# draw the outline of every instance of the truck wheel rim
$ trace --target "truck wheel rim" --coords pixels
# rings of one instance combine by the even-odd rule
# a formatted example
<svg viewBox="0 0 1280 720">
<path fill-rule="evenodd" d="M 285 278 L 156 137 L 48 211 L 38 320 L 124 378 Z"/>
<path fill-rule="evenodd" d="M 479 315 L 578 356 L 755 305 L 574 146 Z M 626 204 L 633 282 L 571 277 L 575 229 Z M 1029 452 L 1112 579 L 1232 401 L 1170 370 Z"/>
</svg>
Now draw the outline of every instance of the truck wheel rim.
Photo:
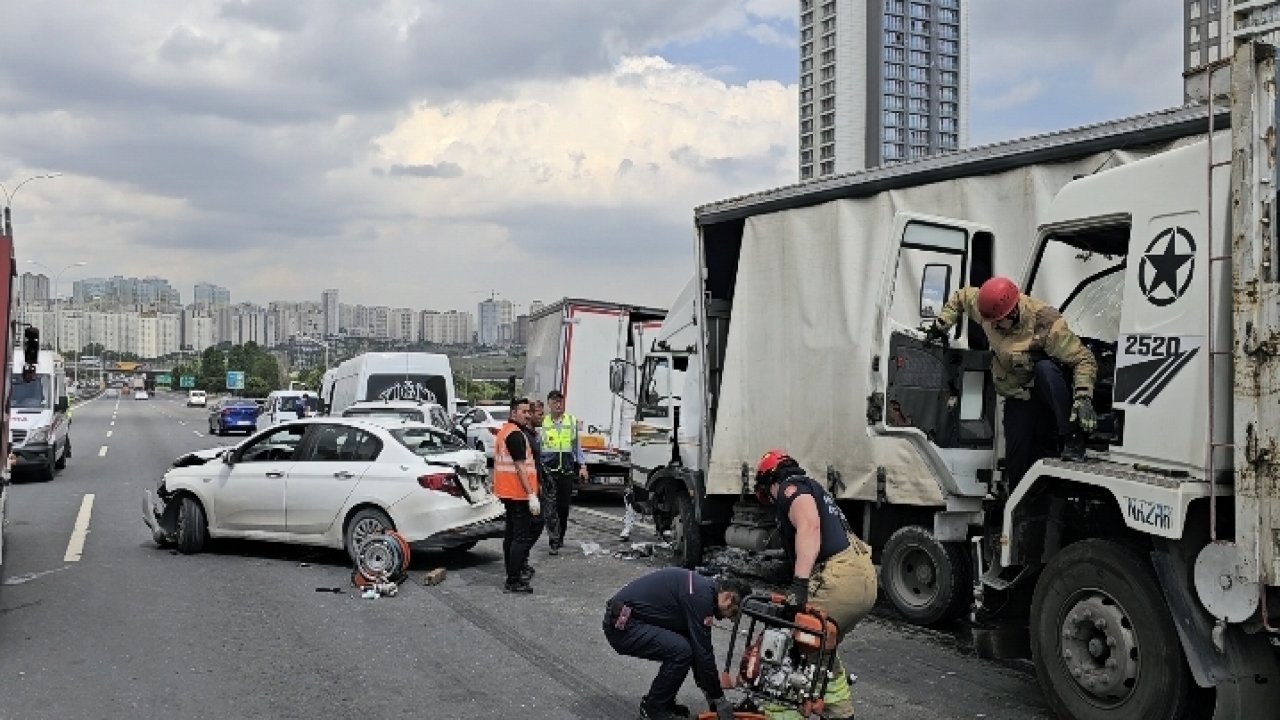
<svg viewBox="0 0 1280 720">
<path fill-rule="evenodd" d="M 1126 703 L 1136 687 L 1140 669 L 1139 645 L 1128 612 L 1112 597 L 1103 591 L 1095 589 L 1080 591 L 1063 606 L 1068 608 L 1060 627 L 1059 659 L 1068 676 L 1074 680 L 1076 687 L 1091 703 L 1104 708 L 1116 707 Z"/>
<path fill-rule="evenodd" d="M 936 601 L 939 594 L 937 568 L 931 557 L 922 547 L 911 547 L 905 549 L 899 556 L 898 561 L 892 564 L 890 582 L 897 597 L 907 606 L 917 609 L 927 607 Z"/>
</svg>

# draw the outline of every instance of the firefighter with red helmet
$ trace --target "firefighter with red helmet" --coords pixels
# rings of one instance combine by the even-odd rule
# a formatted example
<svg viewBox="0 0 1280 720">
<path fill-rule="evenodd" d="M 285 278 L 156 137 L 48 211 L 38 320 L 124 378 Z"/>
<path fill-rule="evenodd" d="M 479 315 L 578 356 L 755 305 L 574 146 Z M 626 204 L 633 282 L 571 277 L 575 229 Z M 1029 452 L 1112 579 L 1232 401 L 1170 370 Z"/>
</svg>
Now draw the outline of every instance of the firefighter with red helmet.
<svg viewBox="0 0 1280 720">
<path fill-rule="evenodd" d="M 1095 430 L 1097 418 L 1092 402 L 1097 366 L 1093 353 L 1073 333 L 1056 308 L 1020 292 L 1014 281 L 1000 275 L 986 281 L 980 288 L 964 287 L 953 293 L 926 334 L 932 338 L 942 338 L 964 314 L 981 324 L 992 351 L 992 374 L 996 392 L 1005 398 L 1003 425 L 1006 453 L 1006 476 L 1016 484 L 1036 460 L 1060 454 L 1068 460 L 1084 459 L 1084 437 L 1073 428 L 1073 424 L 1086 434 Z M 1063 368 L 1071 369 L 1070 381 Z"/>
<path fill-rule="evenodd" d="M 754 490 L 760 503 L 774 506 L 785 553 L 793 566 L 793 580 L 787 595 L 787 606 L 794 611 L 810 603 L 825 612 L 838 625 L 838 643 L 869 613 L 876 599 L 878 586 L 870 548 L 853 533 L 845 516 L 830 493 L 817 481 L 807 476 L 802 467 L 782 450 L 769 450 L 757 464 Z M 854 713 L 847 673 L 838 658 L 824 698 L 824 718 L 852 718 Z M 767 715 L 771 720 L 801 717 L 793 711 L 766 707 Z"/>
</svg>

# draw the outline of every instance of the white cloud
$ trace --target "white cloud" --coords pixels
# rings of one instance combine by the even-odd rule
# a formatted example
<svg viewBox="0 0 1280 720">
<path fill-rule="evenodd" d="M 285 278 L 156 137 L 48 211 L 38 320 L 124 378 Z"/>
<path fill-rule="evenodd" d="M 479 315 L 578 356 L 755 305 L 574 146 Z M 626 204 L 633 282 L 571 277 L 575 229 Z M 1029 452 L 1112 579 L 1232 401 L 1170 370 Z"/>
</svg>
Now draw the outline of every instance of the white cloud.
<svg viewBox="0 0 1280 720">
<path fill-rule="evenodd" d="M 744 33 L 754 39 L 761 44 L 765 45 L 788 48 L 798 48 L 798 40 L 793 32 L 784 32 L 771 25 L 759 23 L 751 25 Z"/>
<path fill-rule="evenodd" d="M 989 98 L 981 98 L 977 101 L 983 109 L 994 111 L 1005 110 L 1016 106 L 1023 105 L 1040 97 L 1044 86 L 1041 81 L 1033 79 L 1010 87 L 1001 95 Z"/>
</svg>

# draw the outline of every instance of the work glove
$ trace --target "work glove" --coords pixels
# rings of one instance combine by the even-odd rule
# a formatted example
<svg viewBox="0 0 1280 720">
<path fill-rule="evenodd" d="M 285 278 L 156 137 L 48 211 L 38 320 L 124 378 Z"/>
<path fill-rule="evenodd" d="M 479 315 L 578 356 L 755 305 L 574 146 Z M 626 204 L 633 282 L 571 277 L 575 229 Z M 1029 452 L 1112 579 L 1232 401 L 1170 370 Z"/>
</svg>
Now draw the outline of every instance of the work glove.
<svg viewBox="0 0 1280 720">
<path fill-rule="evenodd" d="M 711 705 L 715 712 L 717 720 L 734 720 L 735 714 L 733 705 L 726 696 L 713 701 Z"/>
<path fill-rule="evenodd" d="M 924 333 L 924 341 L 928 344 L 945 344 L 946 340 L 947 330 L 941 326 L 937 321 L 925 323 L 919 330 Z"/>
<path fill-rule="evenodd" d="M 530 513 L 534 516 L 539 516 L 541 513 L 541 508 L 539 498 L 535 493 L 528 496 L 528 500 Z"/>
<path fill-rule="evenodd" d="M 1081 430 L 1087 433 L 1093 432 L 1097 425 L 1097 415 L 1090 398 L 1086 396 L 1080 396 L 1075 399 L 1072 409 L 1070 420 L 1076 423 Z"/>
<path fill-rule="evenodd" d="M 785 598 L 784 603 L 787 613 L 794 617 L 794 615 L 805 607 L 808 601 L 808 594 L 809 582 L 808 578 L 793 577 L 792 583 Z"/>
<path fill-rule="evenodd" d="M 726 690 L 735 688 L 737 684 L 736 678 L 728 672 L 722 672 L 720 675 L 720 685 L 721 689 Z"/>
</svg>

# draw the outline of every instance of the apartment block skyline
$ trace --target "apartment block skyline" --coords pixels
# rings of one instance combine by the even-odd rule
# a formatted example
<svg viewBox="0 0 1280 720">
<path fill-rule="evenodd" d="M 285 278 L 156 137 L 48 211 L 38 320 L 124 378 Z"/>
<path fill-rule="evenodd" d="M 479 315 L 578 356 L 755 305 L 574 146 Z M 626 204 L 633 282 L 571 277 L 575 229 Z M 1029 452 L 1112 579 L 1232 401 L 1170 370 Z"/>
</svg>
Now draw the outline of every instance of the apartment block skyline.
<svg viewBox="0 0 1280 720">
<path fill-rule="evenodd" d="M 799 179 L 808 180 L 959 149 L 968 143 L 968 10 L 961 0 L 800 0 Z"/>
</svg>

